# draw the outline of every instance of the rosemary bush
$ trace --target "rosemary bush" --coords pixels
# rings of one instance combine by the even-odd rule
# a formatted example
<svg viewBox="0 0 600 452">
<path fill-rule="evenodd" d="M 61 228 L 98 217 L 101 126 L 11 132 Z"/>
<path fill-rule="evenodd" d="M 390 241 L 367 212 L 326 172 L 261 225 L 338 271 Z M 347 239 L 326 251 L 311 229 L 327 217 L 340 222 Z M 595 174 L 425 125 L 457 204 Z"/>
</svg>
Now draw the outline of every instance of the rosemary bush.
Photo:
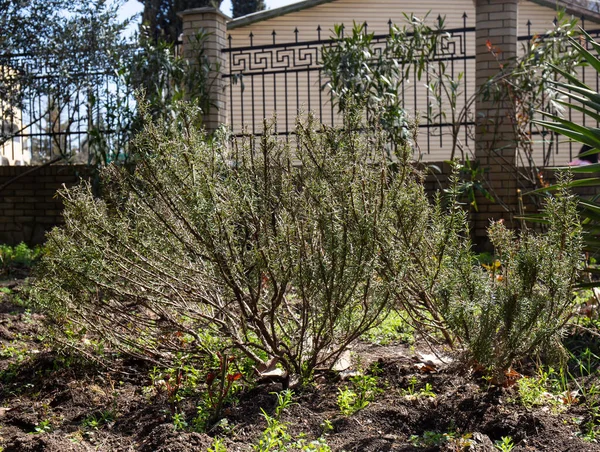
<svg viewBox="0 0 600 452">
<path fill-rule="evenodd" d="M 506 228 L 502 222 L 494 222 L 487 231 L 494 247 L 496 260 L 486 268 L 482 267 L 466 247 L 451 247 L 434 290 L 435 299 L 449 328 L 458 339 L 470 359 L 490 370 L 501 381 L 509 368 L 518 360 L 541 353 L 547 358 L 558 358 L 563 349 L 560 340 L 562 329 L 573 314 L 575 303 L 573 294 L 583 262 L 581 228 L 576 211 L 577 200 L 563 185 L 557 196 L 546 198 L 545 214 L 549 220 L 549 229 L 544 235 L 525 230 L 519 234 Z"/>
<path fill-rule="evenodd" d="M 368 330 L 386 309 L 390 300 L 377 273 L 378 243 L 387 216 L 388 170 L 383 141 L 377 134 L 361 134 L 357 117 L 350 114 L 343 130 L 323 129 L 310 118 L 298 127 L 298 140 L 293 149 L 266 133 L 259 144 L 249 140 L 232 145 L 223 133 L 211 140 L 190 128 L 148 124 L 133 145 L 140 157 L 133 172 L 112 165 L 103 172 L 103 199 L 95 199 L 88 184 L 63 191 L 65 226 L 52 230 L 34 289 L 37 299 L 61 321 L 67 320 L 99 334 L 127 352 L 165 364 L 185 346 L 200 354 L 205 352 L 201 333 L 209 332 L 223 339 L 225 344 L 240 349 L 258 364 L 274 357 L 291 373 L 307 380 L 315 367 L 330 365 L 349 343 Z"/>
<path fill-rule="evenodd" d="M 459 195 L 455 177 L 448 209 L 443 209 L 439 201 L 433 204 L 427 201 L 422 186 L 418 181 L 401 182 L 414 187 L 408 190 L 390 189 L 389 201 L 390 205 L 389 230 L 382 247 L 380 272 L 392 297 L 405 314 L 408 320 L 424 338 L 434 341 L 440 339 L 457 352 L 462 352 L 468 361 L 485 367 L 501 381 L 505 373 L 516 361 L 542 351 L 555 357 L 561 352 L 560 337 L 563 328 L 573 313 L 574 303 L 573 291 L 577 283 L 582 261 L 581 231 L 576 209 L 576 199 L 563 187 L 558 196 L 547 198 L 545 210 L 550 225 L 547 233 L 539 235 L 525 229 L 519 234 L 506 228 L 502 222 L 493 223 L 489 229 L 490 240 L 495 249 L 495 263 L 485 269 L 478 261 L 471 247 L 466 214 L 455 201 Z"/>
</svg>

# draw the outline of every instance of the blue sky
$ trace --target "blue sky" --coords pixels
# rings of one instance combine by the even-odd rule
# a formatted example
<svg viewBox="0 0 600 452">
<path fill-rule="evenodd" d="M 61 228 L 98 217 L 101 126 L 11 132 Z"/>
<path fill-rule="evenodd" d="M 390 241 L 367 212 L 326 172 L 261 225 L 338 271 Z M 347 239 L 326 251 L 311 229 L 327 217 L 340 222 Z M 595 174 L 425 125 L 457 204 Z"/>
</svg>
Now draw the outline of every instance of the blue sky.
<svg viewBox="0 0 600 452">
<path fill-rule="evenodd" d="M 143 8 L 143 6 L 139 1 L 135 0 L 128 0 L 121 9 L 121 14 L 123 18 L 125 18 L 141 12 Z M 293 3 L 297 2 L 299 0 L 265 0 L 268 9 L 273 9 Z M 223 0 L 221 7 L 221 11 L 230 16 L 231 14 L 231 0 Z"/>
</svg>

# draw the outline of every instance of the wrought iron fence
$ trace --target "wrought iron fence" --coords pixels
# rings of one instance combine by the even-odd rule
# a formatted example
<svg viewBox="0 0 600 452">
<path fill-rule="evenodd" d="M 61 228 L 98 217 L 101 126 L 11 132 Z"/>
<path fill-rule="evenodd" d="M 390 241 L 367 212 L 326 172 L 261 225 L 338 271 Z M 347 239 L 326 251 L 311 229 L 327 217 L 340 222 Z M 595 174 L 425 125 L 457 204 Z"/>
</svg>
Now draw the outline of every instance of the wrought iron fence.
<svg viewBox="0 0 600 452">
<path fill-rule="evenodd" d="M 248 37 L 249 45 L 236 47 L 230 35 L 228 47 L 223 50 L 229 63 L 228 73 L 223 74 L 229 88 L 229 120 L 233 133 L 238 136 L 246 134 L 261 135 L 263 130 L 263 120 L 276 117 L 276 134 L 287 138 L 294 133 L 296 118 L 300 113 L 310 111 L 324 124 L 332 126 L 339 125 L 342 121 L 332 94 L 325 87 L 328 80 L 323 66 L 322 49 L 338 45 L 338 39 L 322 39 L 321 26 L 317 26 L 317 40 L 302 41 L 296 28 L 294 42 L 278 43 L 276 32 L 272 33 L 273 43 L 268 45 L 254 45 L 252 32 Z M 443 110 L 434 115 L 426 113 L 435 107 L 435 96 L 431 89 L 428 70 L 423 71 L 423 80 L 415 68 L 400 86 L 401 106 L 407 111 L 419 117 L 419 128 L 424 132 L 421 136 L 421 151 L 427 160 L 438 160 L 453 144 L 449 137 L 455 124 L 449 121 Z M 466 26 L 467 15 L 463 14 L 463 27 L 445 30 L 434 55 L 426 64 L 431 67 L 445 64 L 448 75 L 455 79 L 462 73 L 461 86 L 457 101 L 457 108 L 464 108 L 473 92 L 469 82 L 474 75 L 475 55 L 475 28 Z M 471 146 L 473 139 L 473 116 L 467 113 L 460 121 L 461 139 L 465 147 Z M 375 52 L 384 50 L 389 34 L 375 35 L 371 42 Z M 363 29 L 368 30 L 366 23 Z"/>
<path fill-rule="evenodd" d="M 109 113 L 116 111 L 116 104 L 133 101 L 131 91 L 118 76 L 115 69 L 69 70 L 37 56 L 22 54 L 0 57 L 0 117 L 3 126 L 0 132 L 0 156 L 5 164 L 18 164 L 39 163 L 58 157 L 75 158 L 77 162 L 86 163 L 92 156 L 92 148 L 101 141 L 106 142 L 117 138 L 116 119 Z"/>
<path fill-rule="evenodd" d="M 223 77 L 228 81 L 229 93 L 228 120 L 235 136 L 248 134 L 259 136 L 263 133 L 263 119 L 277 118 L 276 134 L 287 138 L 294 133 L 296 118 L 300 112 L 312 111 L 322 123 L 333 126 L 341 123 L 335 100 L 325 87 L 327 79 L 323 66 L 322 49 L 337 45 L 339 41 L 332 39 L 323 39 L 318 25 L 316 40 L 302 41 L 296 28 L 294 42 L 277 42 L 277 33 L 273 31 L 271 45 L 254 45 L 252 32 L 248 37 L 249 45 L 237 46 L 230 35 L 228 47 L 223 50 L 230 65 Z M 474 131 L 475 105 L 471 98 L 475 93 L 475 27 L 467 27 L 465 12 L 462 27 L 444 30 L 445 34 L 440 47 L 424 72 L 424 80 L 419 80 L 415 71 L 401 86 L 402 107 L 419 119 L 420 136 L 419 141 L 421 154 L 425 161 L 439 161 L 448 159 L 456 145 L 452 140 L 459 140 L 462 152 L 474 152 Z M 536 130 L 530 127 L 530 134 L 534 142 L 533 154 L 536 165 L 548 166 L 567 163 L 578 151 L 578 146 L 544 130 Z M 461 89 L 455 105 L 435 105 L 436 99 L 430 85 L 429 70 L 442 62 L 448 65 L 447 74 L 456 81 L 460 72 Z M 600 90 L 598 74 L 591 68 L 581 67 L 580 78 L 594 89 Z M 388 38 L 386 34 L 374 36 L 372 42 L 375 50 L 385 48 Z M 452 123 L 448 114 L 451 108 L 464 111 L 459 120 Z M 518 37 L 518 41 L 524 44 L 533 39 L 530 21 L 526 35 Z M 600 30 L 588 30 L 593 37 L 600 37 Z M 437 114 L 432 114 L 431 108 L 438 108 Z M 567 111 L 571 120 L 573 112 Z M 585 19 L 580 24 L 585 28 Z"/>
</svg>

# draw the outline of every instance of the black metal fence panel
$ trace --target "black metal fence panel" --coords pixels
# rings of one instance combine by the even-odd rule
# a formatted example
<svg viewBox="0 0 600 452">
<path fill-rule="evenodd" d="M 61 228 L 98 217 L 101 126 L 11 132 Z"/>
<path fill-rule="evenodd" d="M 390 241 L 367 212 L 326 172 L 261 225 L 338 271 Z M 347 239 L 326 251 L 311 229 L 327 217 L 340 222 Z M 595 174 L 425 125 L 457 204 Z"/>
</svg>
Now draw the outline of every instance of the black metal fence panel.
<svg viewBox="0 0 600 452">
<path fill-rule="evenodd" d="M 0 116 L 2 123 L 0 134 L 0 164 L 17 164 L 40 163 L 61 156 L 79 163 L 87 163 L 92 157 L 92 148 L 95 142 L 112 140 L 116 137 L 115 120 L 109 113 L 117 111 L 117 103 L 134 103 L 131 90 L 124 83 L 114 69 L 101 70 L 95 69 L 82 72 L 70 71 L 47 64 L 42 58 L 30 55 L 0 56 Z"/>
<path fill-rule="evenodd" d="M 311 111 L 322 124 L 330 126 L 340 125 L 342 120 L 335 100 L 326 86 L 328 79 L 324 70 L 322 52 L 324 48 L 338 45 L 337 39 L 322 39 L 319 25 L 316 40 L 302 41 L 296 29 L 294 42 L 278 43 L 276 32 L 272 33 L 273 43 L 268 45 L 253 45 L 252 33 L 248 38 L 249 45 L 236 46 L 230 35 L 228 48 L 223 49 L 230 66 L 224 75 L 229 89 L 229 124 L 235 136 L 250 134 L 260 136 L 263 131 L 263 120 L 276 118 L 276 134 L 288 138 L 294 133 L 297 116 Z M 474 78 L 475 58 L 475 28 L 466 26 L 466 13 L 463 27 L 445 30 L 435 56 L 427 63 L 428 67 L 421 76 L 415 67 L 407 79 L 403 80 L 399 92 L 402 107 L 414 117 L 418 118 L 420 133 L 420 152 L 425 160 L 444 160 L 443 156 L 449 153 L 454 141 L 450 138 L 455 127 L 445 109 L 446 105 L 438 105 L 428 77 L 430 70 L 445 65 L 445 72 L 454 80 L 462 73 L 461 85 L 456 102 L 456 109 L 465 108 L 473 91 L 468 82 Z M 464 149 L 473 147 L 473 115 L 467 114 L 460 121 L 461 130 L 459 139 Z M 374 36 L 371 42 L 374 52 L 381 52 L 387 44 L 388 34 Z M 432 109 L 441 109 L 436 115 L 431 114 Z"/>
<path fill-rule="evenodd" d="M 325 125 L 334 126 L 342 124 L 335 100 L 326 86 L 328 80 L 323 67 L 322 49 L 338 45 L 336 39 L 322 39 L 320 25 L 316 29 L 318 39 L 302 41 L 296 29 L 294 42 L 278 42 L 276 31 L 272 32 L 272 43 L 267 45 L 254 45 L 252 32 L 243 45 L 239 45 L 229 36 L 229 46 L 223 50 L 229 64 L 224 76 L 228 90 L 228 122 L 234 135 L 262 135 L 264 121 L 276 118 L 276 134 L 288 138 L 294 134 L 296 118 L 309 110 Z M 466 12 L 463 27 L 444 30 L 445 34 L 435 55 L 428 63 L 421 79 L 414 70 L 408 80 L 403 81 L 400 92 L 403 108 L 419 122 L 419 157 L 426 161 L 441 161 L 475 153 L 475 114 L 475 28 L 466 26 Z M 533 161 L 539 166 L 562 165 L 572 159 L 579 150 L 576 144 L 547 131 L 530 128 L 530 135 L 533 142 Z M 434 73 L 440 64 L 446 65 L 445 73 L 453 80 L 460 80 L 460 88 L 452 106 L 447 98 L 440 103 L 443 93 L 433 93 L 429 74 Z M 578 72 L 582 80 L 595 90 L 600 90 L 598 74 L 591 68 L 583 66 Z M 386 46 L 388 35 L 373 36 L 372 44 L 375 51 Z M 529 27 L 526 34 L 517 39 L 525 47 L 533 38 Z M 576 112 L 566 111 L 566 116 L 577 121 Z M 600 30 L 588 30 L 593 37 L 600 37 Z M 451 111 L 460 112 L 452 117 Z M 586 118 L 580 118 L 584 126 Z M 583 18 L 580 25 L 585 26 Z M 518 164 L 530 164 L 523 161 Z"/>
</svg>

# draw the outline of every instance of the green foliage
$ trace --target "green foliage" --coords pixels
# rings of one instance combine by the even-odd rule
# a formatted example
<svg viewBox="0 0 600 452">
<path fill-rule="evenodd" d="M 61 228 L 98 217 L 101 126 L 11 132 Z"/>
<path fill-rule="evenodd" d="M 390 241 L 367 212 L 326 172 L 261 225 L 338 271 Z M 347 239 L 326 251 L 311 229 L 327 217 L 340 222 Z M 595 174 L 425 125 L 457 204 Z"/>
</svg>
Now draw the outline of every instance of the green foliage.
<svg viewBox="0 0 600 452">
<path fill-rule="evenodd" d="M 510 452 L 514 449 L 515 445 L 512 438 L 509 436 L 505 437 L 503 437 L 499 440 L 494 443 L 494 447 L 498 450 L 502 452 Z"/>
<path fill-rule="evenodd" d="M 549 395 L 548 390 L 549 380 L 553 370 L 545 371 L 540 368 L 536 377 L 526 377 L 520 378 L 517 382 L 517 387 L 519 395 L 519 400 L 522 405 L 528 408 L 540 405 L 546 405 L 554 402 L 554 399 Z"/>
<path fill-rule="evenodd" d="M 235 18 L 243 16 L 260 11 L 265 10 L 266 6 L 264 0 L 232 0 L 232 17 Z"/>
<path fill-rule="evenodd" d="M 387 345 L 395 341 L 398 341 L 409 344 L 413 344 L 415 340 L 414 335 L 414 328 L 402 316 L 397 310 L 391 310 L 381 321 L 363 335 L 362 339 L 375 344 L 382 345 Z"/>
<path fill-rule="evenodd" d="M 175 430 L 184 431 L 188 428 L 188 424 L 185 419 L 185 415 L 182 413 L 176 413 L 172 415 L 172 420 Z"/>
<path fill-rule="evenodd" d="M 496 202 L 485 186 L 485 177 L 486 169 L 482 168 L 479 162 L 470 160 L 466 155 L 464 162 L 454 161 L 449 162 L 455 165 L 458 172 L 458 183 L 456 187 L 457 197 L 459 201 L 464 202 L 465 199 L 468 203 L 469 208 L 478 213 L 477 196 L 482 196 L 491 202 Z"/>
<path fill-rule="evenodd" d="M 489 230 L 490 239 L 495 248 L 498 264 L 490 266 L 488 271 L 478 267 L 473 255 L 464 247 L 451 246 L 439 275 L 435 290 L 441 313 L 448 323 L 449 327 L 465 346 L 473 360 L 489 369 L 501 379 L 503 373 L 517 360 L 543 350 L 547 354 L 563 350 L 559 340 L 563 328 L 573 313 L 573 293 L 582 264 L 580 227 L 576 210 L 576 199 L 565 189 L 566 179 L 557 197 L 547 200 L 545 210 L 550 222 L 548 233 L 539 236 L 525 229 L 519 236 L 501 223 L 493 223 Z"/>
<path fill-rule="evenodd" d="M 323 48 L 323 66 L 329 80 L 324 87 L 330 90 L 341 112 L 347 111 L 349 105 L 358 106 L 364 110 L 371 126 L 384 129 L 393 143 L 402 143 L 412 140 L 413 136 L 411 129 L 413 125 L 402 105 L 402 82 L 410 78 L 412 72 L 418 81 L 427 68 L 427 64 L 441 47 L 440 43 L 443 39 L 444 21 L 440 17 L 433 27 L 426 24 L 426 20 L 404 14 L 407 25 L 401 28 L 393 25 L 384 47 L 373 46 L 374 33 L 366 33 L 363 24 L 355 24 L 348 36 L 344 37 L 345 30 L 343 25 L 336 25 L 333 30 L 337 45 Z"/>
<path fill-rule="evenodd" d="M 235 366 L 236 357 L 223 354 L 217 353 L 218 361 L 218 367 L 209 371 L 206 376 L 206 390 L 204 393 L 202 404 L 198 406 L 197 415 L 193 421 L 195 428 L 200 431 L 205 431 L 217 423 L 220 419 L 222 415 L 222 411 L 225 403 L 231 400 L 240 387 L 240 380 L 243 375 L 239 372 Z"/>
<path fill-rule="evenodd" d="M 143 127 L 144 121 L 149 116 L 156 121 L 174 122 L 174 127 L 190 127 L 201 128 L 203 116 L 216 106 L 212 102 L 210 94 L 220 67 L 206 56 L 205 47 L 209 34 L 202 29 L 190 38 L 188 46 L 194 55 L 194 59 L 188 59 L 175 52 L 175 45 L 170 42 L 150 36 L 148 29 L 142 28 L 137 48 L 123 57 L 118 68 L 117 73 L 123 85 L 135 88 L 137 95 L 136 103 L 131 97 L 131 93 L 120 90 L 107 94 L 109 100 L 103 108 L 102 122 L 94 125 L 90 133 L 91 163 L 104 165 L 113 162 L 125 163 L 133 158 L 130 142 Z M 193 114 L 183 115 L 180 107 L 185 100 L 195 107 Z M 115 132 L 111 134 L 102 133 L 107 128 Z"/>
<path fill-rule="evenodd" d="M 322 437 L 308 443 L 302 434 L 295 438 L 290 435 L 287 430 L 288 424 L 281 422 L 281 417 L 285 409 L 289 408 L 292 404 L 293 391 L 286 390 L 281 393 L 276 393 L 277 399 L 274 415 L 270 416 L 261 408 L 262 414 L 267 423 L 267 427 L 262 433 L 257 444 L 252 447 L 255 452 L 282 452 L 290 450 L 298 450 L 304 452 L 331 452 L 330 448 Z"/>
<path fill-rule="evenodd" d="M 44 419 L 35 425 L 34 432 L 31 433 L 39 434 L 48 433 L 52 431 L 53 427 L 50 419 Z"/>
<path fill-rule="evenodd" d="M 148 30 L 148 35 L 154 40 L 160 40 L 172 44 L 177 42 L 182 31 L 182 21 L 178 14 L 184 10 L 205 7 L 214 7 L 218 10 L 223 0 L 137 0 L 144 5 L 142 17 L 143 24 Z"/>
<path fill-rule="evenodd" d="M 600 96 L 595 89 L 589 87 L 563 68 L 554 65 L 550 67 L 561 76 L 560 80 L 549 80 L 556 93 L 554 100 L 556 105 L 583 113 L 584 117 L 595 124 L 600 117 Z M 586 154 L 600 153 L 600 136 L 597 128 L 578 124 L 556 115 L 544 113 L 549 120 L 536 120 L 535 123 L 570 139 L 587 145 L 593 148 Z M 582 220 L 584 235 L 584 249 L 597 257 L 600 250 L 600 242 L 598 238 L 598 227 L 600 223 L 600 205 L 597 201 L 597 196 L 589 200 L 581 196 L 578 200 L 578 207 Z M 591 46 L 590 50 L 583 46 L 577 39 L 571 38 L 569 42 L 578 58 L 583 59 L 596 73 L 600 73 L 600 59 L 594 53 L 600 51 L 600 44 L 583 31 L 585 41 Z M 600 185 L 600 178 L 594 176 L 600 167 L 600 163 L 591 165 L 571 168 L 572 173 L 588 175 L 591 177 L 577 179 L 570 182 L 569 186 L 574 187 Z M 598 269 L 598 265 L 592 264 L 589 269 L 595 273 Z M 556 190 L 556 186 L 545 187 L 543 191 Z M 539 222 L 541 218 L 528 218 Z M 541 217 L 542 222 L 549 219 Z"/>
<path fill-rule="evenodd" d="M 277 399 L 274 416 L 270 416 L 261 408 L 262 414 L 267 423 L 267 428 L 263 431 L 257 445 L 252 448 L 257 452 L 265 452 L 282 450 L 286 450 L 292 441 L 292 437 L 287 432 L 287 425 L 279 420 L 284 410 L 292 404 L 293 391 L 286 390 L 281 393 L 276 393 Z"/>
<path fill-rule="evenodd" d="M 418 380 L 414 375 L 409 381 L 409 385 L 406 389 L 402 389 L 400 392 L 401 395 L 412 399 L 423 398 L 436 398 L 436 395 L 431 384 L 427 383 L 422 387 L 417 390 L 416 387 Z"/>
<path fill-rule="evenodd" d="M 459 158 L 462 163 L 461 197 L 466 198 L 473 209 L 477 211 L 476 194 L 502 203 L 502 198 L 491 192 L 485 179 L 484 169 L 467 158 L 475 152 L 462 137 L 471 132 L 463 130 L 463 124 L 474 121 L 474 105 L 477 98 L 510 108 L 509 117 L 502 121 L 514 130 L 517 141 L 518 156 L 511 170 L 532 187 L 540 187 L 539 165 L 547 165 L 556 145 L 551 136 L 542 162 L 535 162 L 533 137 L 543 130 L 532 121 L 537 110 L 556 111 L 555 96 L 550 95 L 548 81 L 557 78 L 556 66 L 566 73 L 574 72 L 583 59 L 572 49 L 568 38 L 578 36 L 577 19 L 559 10 L 555 26 L 545 34 L 534 37 L 526 43 L 520 56 L 508 63 L 500 58 L 503 49 L 488 45 L 491 55 L 498 58 L 498 74 L 488 80 L 481 89 L 463 102 L 464 74 L 440 60 L 446 46 L 447 36 L 443 17 L 428 25 L 427 17 L 422 19 L 405 15 L 406 25 L 402 27 L 393 26 L 384 45 L 375 44 L 373 34 L 365 32 L 364 26 L 356 24 L 350 33 L 341 26 L 336 26 L 333 33 L 338 45 L 323 49 L 324 68 L 330 80 L 325 86 L 331 93 L 340 110 L 345 112 L 347 100 L 351 100 L 365 111 L 371 126 L 383 127 L 393 144 L 413 139 L 408 117 L 418 113 L 407 111 L 402 107 L 402 85 L 409 77 L 418 80 L 427 80 L 427 109 L 422 113 L 429 123 L 449 123 L 452 142 L 450 161 Z M 500 145 L 492 142 L 490 150 L 490 159 L 496 159 L 495 148 Z M 484 125 L 490 135 L 496 134 L 492 122 Z M 503 160 L 502 165 L 512 165 Z"/>
<path fill-rule="evenodd" d="M 461 435 L 455 432 L 445 432 L 445 433 L 434 431 L 424 431 L 421 436 L 415 435 L 411 435 L 409 441 L 413 446 L 426 448 L 439 447 L 445 445 L 451 450 L 455 450 L 460 451 L 465 450 L 469 450 L 473 443 L 471 439 L 472 435 L 468 433 Z"/>
<path fill-rule="evenodd" d="M 39 258 L 42 254 L 42 249 L 39 245 L 33 248 L 30 248 L 23 242 L 13 247 L 9 245 L 0 245 L 0 275 L 10 273 L 13 269 L 21 267 L 31 267 Z"/>
<path fill-rule="evenodd" d="M 115 420 L 116 416 L 115 412 L 111 410 L 107 410 L 99 413 L 93 414 L 87 417 L 82 421 L 82 425 L 83 429 L 88 430 L 97 430 L 103 426 L 109 424 Z"/>
<path fill-rule="evenodd" d="M 381 392 L 377 385 L 378 382 L 376 377 L 372 375 L 368 375 L 364 374 L 355 376 L 350 378 L 352 385 L 352 389 L 348 386 L 338 389 L 338 396 L 337 400 L 338 406 L 342 414 L 346 416 L 352 415 L 368 406 L 371 401 L 373 401 L 377 393 Z"/>
<path fill-rule="evenodd" d="M 213 440 L 212 444 L 207 450 L 207 452 L 227 452 L 226 446 L 225 446 L 223 441 L 221 438 L 215 437 Z"/>
</svg>

